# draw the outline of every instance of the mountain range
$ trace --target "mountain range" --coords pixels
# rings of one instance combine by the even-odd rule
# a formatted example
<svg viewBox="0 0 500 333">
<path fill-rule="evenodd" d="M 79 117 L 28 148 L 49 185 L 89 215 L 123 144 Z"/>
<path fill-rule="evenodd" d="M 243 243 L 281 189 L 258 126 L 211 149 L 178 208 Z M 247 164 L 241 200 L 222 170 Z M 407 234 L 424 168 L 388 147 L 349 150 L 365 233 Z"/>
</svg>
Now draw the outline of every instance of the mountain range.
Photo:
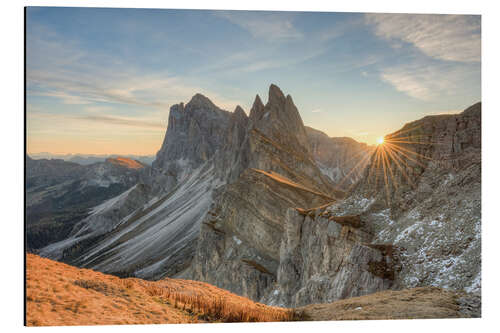
<svg viewBox="0 0 500 333">
<path fill-rule="evenodd" d="M 129 159 L 136 160 L 144 164 L 151 165 L 155 158 L 155 155 L 122 155 L 112 154 L 108 155 L 104 154 L 56 154 L 45 152 L 38 153 L 33 153 L 29 155 L 33 159 L 57 159 L 77 163 L 83 165 L 87 165 L 99 162 L 104 162 L 107 158 L 111 158 L 124 157 Z"/>
<path fill-rule="evenodd" d="M 481 290 L 481 103 L 475 104 L 460 114 L 431 116 L 404 125 L 402 129 L 386 136 L 384 143 L 375 148 L 348 138 L 331 138 L 319 131 L 305 126 L 291 96 L 271 84 L 266 105 L 257 94 L 248 115 L 239 105 L 233 112 L 223 110 L 199 93 L 187 103 L 171 106 L 165 139 L 151 166 L 125 159 L 113 159 L 85 166 L 58 160 L 33 160 L 27 157 L 27 220 L 29 248 L 44 257 L 122 277 L 137 277 L 154 280 L 175 277 L 203 281 L 258 302 L 289 307 L 329 302 L 385 290 L 432 286 L 477 293 Z"/>
</svg>

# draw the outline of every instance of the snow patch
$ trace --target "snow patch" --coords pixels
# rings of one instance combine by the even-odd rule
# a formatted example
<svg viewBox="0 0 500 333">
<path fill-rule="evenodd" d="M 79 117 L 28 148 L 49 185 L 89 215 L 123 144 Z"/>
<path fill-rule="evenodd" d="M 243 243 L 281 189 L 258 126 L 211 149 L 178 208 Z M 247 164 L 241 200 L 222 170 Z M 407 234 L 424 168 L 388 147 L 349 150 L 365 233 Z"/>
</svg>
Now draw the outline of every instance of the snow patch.
<svg viewBox="0 0 500 333">
<path fill-rule="evenodd" d="M 235 236 L 233 236 L 233 240 L 235 241 L 237 245 L 239 245 L 243 242 Z"/>
</svg>

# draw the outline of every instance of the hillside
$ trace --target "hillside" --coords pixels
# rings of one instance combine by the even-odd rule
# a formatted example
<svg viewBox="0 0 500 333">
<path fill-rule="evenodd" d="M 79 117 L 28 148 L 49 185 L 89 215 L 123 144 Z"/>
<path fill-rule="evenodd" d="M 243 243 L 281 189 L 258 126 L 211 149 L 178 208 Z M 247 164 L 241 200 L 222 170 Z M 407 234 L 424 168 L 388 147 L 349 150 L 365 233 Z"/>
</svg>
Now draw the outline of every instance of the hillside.
<svg viewBox="0 0 500 333">
<path fill-rule="evenodd" d="M 183 323 L 252 321 L 276 321 L 291 318 L 292 313 L 287 309 L 266 306 L 202 282 L 174 279 L 166 279 L 154 282 L 133 278 L 124 279 L 86 269 L 80 269 L 27 253 L 27 292 L 27 326 L 92 325 Z"/>
<path fill-rule="evenodd" d="M 480 315 L 478 300 L 464 295 L 436 288 L 418 288 L 400 291 L 386 291 L 326 304 L 317 304 L 295 309 L 288 309 L 268 306 L 258 303 L 203 282 L 175 279 L 166 279 L 154 282 L 133 278 L 124 279 L 86 269 L 81 269 L 34 255 L 27 254 L 27 316 L 26 321 L 28 326 L 85 325 L 145 324 L 188 323 L 254 321 L 310 320 L 398 319 L 405 318 L 443 318 L 476 317 Z"/>
</svg>

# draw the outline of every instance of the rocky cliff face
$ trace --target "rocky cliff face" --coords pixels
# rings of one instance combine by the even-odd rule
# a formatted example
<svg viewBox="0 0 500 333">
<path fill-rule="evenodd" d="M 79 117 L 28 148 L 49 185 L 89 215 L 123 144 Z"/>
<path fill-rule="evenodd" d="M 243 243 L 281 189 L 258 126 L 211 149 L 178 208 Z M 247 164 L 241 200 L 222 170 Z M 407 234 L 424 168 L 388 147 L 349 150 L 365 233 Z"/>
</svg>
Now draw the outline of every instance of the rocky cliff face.
<svg viewBox="0 0 500 333">
<path fill-rule="evenodd" d="M 366 197 L 374 199 L 374 206 L 366 211 L 371 215 L 376 214 L 382 218 L 373 223 L 374 232 L 378 242 L 390 243 L 403 249 L 401 257 L 401 270 L 396 277 L 396 283 L 402 287 L 433 285 L 447 288 L 479 291 L 481 283 L 480 267 L 481 263 L 481 104 L 477 103 L 458 115 L 429 116 L 406 125 L 400 130 L 386 137 L 386 144 L 380 147 L 379 160 L 386 160 L 385 168 L 383 163 L 377 163 L 377 154 L 372 158 L 371 167 L 365 171 L 364 181 L 359 183 L 353 192 L 353 198 Z M 377 207 L 381 201 L 388 207 L 382 210 Z"/>
<path fill-rule="evenodd" d="M 123 276 L 138 276 L 146 278 L 158 278 L 176 273 L 185 269 L 192 259 L 202 220 L 211 205 L 213 191 L 225 183 L 225 173 L 218 172 L 215 167 L 216 156 L 222 156 L 222 149 L 231 144 L 230 130 L 236 126 L 231 120 L 233 116 L 241 115 L 240 111 L 231 114 L 216 107 L 208 98 L 197 93 L 186 106 L 182 103 L 171 107 L 167 132 L 163 144 L 151 169 L 145 172 L 136 186 L 94 208 L 89 216 L 76 225 L 65 240 L 49 245 L 41 250 L 41 255 L 73 264 Z"/>
<path fill-rule="evenodd" d="M 470 292 L 480 292 L 481 242 L 480 192 L 481 144 L 480 138 L 481 118 L 481 105 L 477 104 L 457 115 L 430 116 L 406 125 L 399 131 L 387 136 L 383 145 L 378 146 L 360 180 L 344 200 L 313 210 L 290 209 L 287 213 L 282 241 L 276 288 L 265 299 L 266 303 L 295 306 L 319 302 L 330 302 L 338 299 L 366 294 L 389 288 L 397 289 L 431 285 Z"/>
<path fill-rule="evenodd" d="M 281 240 L 280 257 L 276 288 L 263 300 L 271 304 L 296 307 L 314 303 L 325 303 L 346 298 L 365 295 L 390 288 L 393 284 L 394 276 L 394 265 L 393 250 L 391 246 L 371 243 L 373 236 L 370 229 L 359 215 L 339 216 L 330 215 L 327 209 L 323 206 L 315 209 L 289 209 L 286 214 L 285 225 L 285 231 Z"/>
<path fill-rule="evenodd" d="M 289 207 L 316 207 L 334 201 L 344 193 L 335 189 L 329 179 L 321 173 L 310 153 L 309 141 L 303 124 L 290 96 L 285 97 L 278 87 L 271 85 L 267 104 L 263 105 L 258 95 L 251 110 L 245 134 L 239 138 L 240 146 L 237 160 L 247 162 L 241 163 L 238 168 L 244 170 L 235 180 L 221 189 L 203 223 L 193 264 L 182 276 L 202 280 L 243 295 L 258 301 L 270 292 L 276 282 L 280 254 L 279 248 L 284 229 L 284 217 Z"/>
<path fill-rule="evenodd" d="M 197 93 L 186 106 L 182 103 L 171 106 L 170 111 L 167 131 L 161 148 L 153 164 L 154 180 L 161 188 L 169 190 L 188 177 L 190 173 L 213 158 L 216 152 L 220 151 L 227 143 L 231 114 L 217 107 L 206 97 Z"/>
<path fill-rule="evenodd" d="M 322 132 L 306 126 L 306 130 L 308 137 L 312 154 L 321 171 L 340 189 L 347 190 L 360 179 L 365 168 L 369 162 L 369 157 L 376 147 L 367 145 L 366 143 L 360 143 L 351 138 L 345 137 L 329 137 Z"/>
<path fill-rule="evenodd" d="M 310 302 L 323 302 L 371 292 L 389 287 L 398 289 L 429 285 L 471 292 L 480 292 L 481 243 L 480 186 L 481 155 L 480 151 L 481 105 L 477 104 L 457 115 L 430 116 L 406 125 L 399 131 L 387 136 L 384 144 L 379 146 L 372 156 L 363 176 L 346 199 L 305 216 L 293 211 L 288 212 L 286 224 L 291 231 L 285 233 L 282 243 L 282 253 L 278 277 L 278 287 L 271 296 L 270 303 L 298 305 Z M 342 227 L 340 234 L 347 240 L 347 234 L 354 236 L 351 242 L 346 242 L 339 248 L 338 225 L 333 221 L 347 218 L 359 218 L 357 226 Z M 347 264 L 350 268 L 343 271 L 342 266 Z"/>
</svg>

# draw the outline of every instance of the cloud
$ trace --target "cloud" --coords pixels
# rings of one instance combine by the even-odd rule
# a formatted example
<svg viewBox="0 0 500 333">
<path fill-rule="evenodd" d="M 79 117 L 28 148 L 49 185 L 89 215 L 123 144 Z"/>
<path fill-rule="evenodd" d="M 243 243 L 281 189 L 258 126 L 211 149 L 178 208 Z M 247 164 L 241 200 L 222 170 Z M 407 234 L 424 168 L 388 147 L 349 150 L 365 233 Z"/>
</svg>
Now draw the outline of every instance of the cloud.
<svg viewBox="0 0 500 333">
<path fill-rule="evenodd" d="M 469 62 L 481 62 L 481 20 L 480 16 L 463 15 L 434 15 L 412 14 L 365 14 L 366 23 L 374 26 L 376 35 L 392 42 L 394 48 L 401 47 L 401 41 L 412 44 L 422 52 L 428 56 L 434 58 L 448 61 Z"/>
<path fill-rule="evenodd" d="M 464 82 L 476 86 L 480 86 L 480 71 L 474 66 L 457 66 L 450 64 L 443 64 L 421 63 L 416 62 L 408 64 L 390 67 L 381 70 L 380 76 L 382 80 L 390 84 L 397 90 L 417 99 L 428 101 L 446 96 L 451 96 L 463 94 L 467 92 L 468 86 L 464 86 Z"/>
<path fill-rule="evenodd" d="M 263 39 L 269 41 L 302 39 L 304 35 L 293 26 L 293 14 L 265 12 L 239 11 L 216 11 L 214 15 L 226 19 L 232 23 L 237 25 L 249 32 L 254 37 L 258 39 Z"/>
<path fill-rule="evenodd" d="M 27 96 L 45 96 L 59 99 L 62 103 L 70 105 L 104 103 L 121 104 L 149 109 L 168 109 L 169 105 L 188 100 L 197 93 L 201 93 L 210 97 L 215 104 L 223 108 L 232 109 L 241 102 L 227 99 L 221 97 L 217 94 L 196 84 L 191 84 L 188 79 L 175 76 L 166 71 L 146 72 L 130 65 L 125 66 L 118 59 L 114 59 L 108 55 L 95 52 L 90 54 L 75 41 L 66 41 L 56 33 L 41 25 L 37 25 L 27 33 Z"/>
<path fill-rule="evenodd" d="M 27 121 L 30 135 L 35 132 L 54 133 L 59 133 L 67 131 L 73 132 L 77 131 L 94 132 L 110 131 L 110 126 L 123 127 L 129 129 L 131 128 L 142 129 L 149 131 L 154 130 L 154 132 L 164 132 L 167 126 L 165 122 L 159 117 L 155 115 L 145 115 L 134 117 L 126 117 L 107 114 L 88 114 L 52 113 L 42 109 L 32 110 L 31 107 L 28 107 Z M 102 111 L 98 111 L 101 113 L 105 111 L 105 107 Z"/>
<path fill-rule="evenodd" d="M 138 119 L 118 117 L 113 116 L 89 115 L 85 115 L 83 116 L 75 116 L 76 119 L 80 119 L 85 121 L 96 122 L 102 124 L 121 125 L 137 127 L 146 128 L 153 128 L 164 129 L 167 127 L 159 121 L 150 121 Z"/>
<path fill-rule="evenodd" d="M 312 113 L 322 113 L 323 111 L 324 110 L 317 108 L 319 109 L 315 109 L 310 112 Z"/>
</svg>

